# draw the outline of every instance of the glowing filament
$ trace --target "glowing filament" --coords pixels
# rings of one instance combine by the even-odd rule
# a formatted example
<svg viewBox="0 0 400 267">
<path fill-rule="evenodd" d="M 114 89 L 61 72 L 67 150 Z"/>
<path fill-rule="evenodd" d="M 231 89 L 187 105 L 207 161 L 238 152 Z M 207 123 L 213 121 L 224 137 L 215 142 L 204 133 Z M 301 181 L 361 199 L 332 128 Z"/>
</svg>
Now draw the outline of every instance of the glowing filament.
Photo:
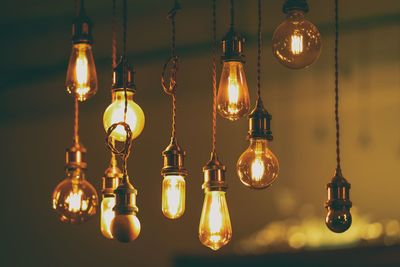
<svg viewBox="0 0 400 267">
<path fill-rule="evenodd" d="M 101 207 L 101 222 L 100 220 L 102 234 L 107 238 L 112 239 L 113 237 L 111 230 L 111 223 L 114 217 L 115 217 L 115 213 L 113 209 L 115 205 L 115 197 L 107 197 L 102 200 Z"/>
<path fill-rule="evenodd" d="M 185 181 L 183 177 L 178 175 L 169 175 L 164 177 L 162 192 L 162 210 L 165 216 L 171 219 L 179 218 L 184 212 L 185 208 Z"/>
<path fill-rule="evenodd" d="M 229 105 L 228 108 L 229 112 L 235 114 L 238 112 L 238 108 L 239 92 L 239 86 L 238 84 L 236 74 L 235 76 L 233 71 L 233 76 L 231 72 L 231 77 L 229 77 L 228 92 Z"/>
<path fill-rule="evenodd" d="M 295 34 L 291 35 L 291 50 L 294 55 L 298 55 L 302 53 L 303 51 L 303 36 L 297 33 L 293 33 Z"/>
<path fill-rule="evenodd" d="M 252 179 L 258 182 L 263 178 L 265 170 L 265 167 L 263 162 L 258 156 L 253 162 L 251 166 Z"/>
<path fill-rule="evenodd" d="M 81 96 L 85 95 L 90 91 L 90 87 L 88 85 L 88 75 L 89 73 L 88 62 L 85 51 L 80 49 L 78 53 L 79 53 L 78 57 L 76 61 L 76 66 L 75 70 L 77 83 L 77 88 L 76 92 Z"/>
<path fill-rule="evenodd" d="M 68 206 L 68 210 L 75 213 L 81 211 L 86 211 L 88 207 L 88 200 L 82 200 L 82 196 L 83 192 L 80 190 L 77 192 L 70 192 L 69 196 L 65 199 L 65 202 Z"/>
</svg>

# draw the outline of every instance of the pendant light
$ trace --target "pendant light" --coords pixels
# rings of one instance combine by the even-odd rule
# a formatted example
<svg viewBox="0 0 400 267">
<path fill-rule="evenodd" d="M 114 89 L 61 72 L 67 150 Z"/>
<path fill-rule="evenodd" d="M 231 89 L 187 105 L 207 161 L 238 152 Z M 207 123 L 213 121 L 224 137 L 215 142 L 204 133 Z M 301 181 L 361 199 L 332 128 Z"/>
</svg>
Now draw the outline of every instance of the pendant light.
<svg viewBox="0 0 400 267">
<path fill-rule="evenodd" d="M 225 178 L 226 167 L 218 160 L 216 149 L 216 120 L 217 106 L 216 99 L 217 95 L 216 80 L 216 0 L 212 0 L 212 34 L 213 42 L 212 46 L 213 52 L 213 73 L 212 77 L 213 95 L 212 124 L 212 148 L 210 160 L 207 163 L 203 168 L 204 178 L 204 182 L 202 186 L 204 190 L 205 196 L 201 216 L 199 228 L 199 238 L 202 244 L 214 250 L 217 250 L 228 243 L 231 239 L 232 235 L 232 230 L 228 208 L 225 194 L 228 187 Z"/>
<path fill-rule="evenodd" d="M 186 186 L 185 179 L 187 175 L 187 172 L 184 166 L 184 162 L 185 152 L 178 143 L 176 135 L 176 91 L 178 86 L 177 81 L 178 61 L 179 59 L 175 52 L 176 48 L 176 14 L 181 8 L 179 2 L 176 0 L 172 9 L 168 14 L 168 17 L 171 21 L 172 27 L 171 56 L 165 63 L 161 77 L 161 82 L 164 92 L 172 98 L 172 131 L 169 145 L 167 147 L 162 153 L 163 159 L 163 167 L 160 174 L 163 176 L 162 187 L 162 203 L 161 205 L 164 216 L 170 219 L 176 219 L 182 216 L 185 210 L 185 196 Z M 170 62 L 172 65 L 171 74 L 169 79 L 169 83 L 167 85 L 165 74 Z"/>
<path fill-rule="evenodd" d="M 326 209 L 327 209 L 326 222 L 327 227 L 333 232 L 338 233 L 342 233 L 349 229 L 352 223 L 352 217 L 350 211 L 352 205 L 349 194 L 351 185 L 347 181 L 342 175 L 340 157 L 340 144 L 339 97 L 339 61 L 338 56 L 339 34 L 339 23 L 338 4 L 338 0 L 335 0 L 335 48 L 334 52 L 335 68 L 335 106 L 334 111 L 335 115 L 336 137 L 336 162 L 337 164 L 334 176 L 331 181 L 327 184 L 328 198 L 325 205 Z"/>
<path fill-rule="evenodd" d="M 248 137 L 250 144 L 248 148 L 240 157 L 237 163 L 237 172 L 241 182 L 246 186 L 255 189 L 262 189 L 268 187 L 277 179 L 279 172 L 279 163 L 276 157 L 269 148 L 269 143 L 273 140 L 270 124 L 272 117 L 264 107 L 261 97 L 261 48 L 262 44 L 261 17 L 261 0 L 258 0 L 258 46 L 257 69 L 257 95 L 258 95 L 255 107 L 249 115 L 249 128 Z"/>
<path fill-rule="evenodd" d="M 243 52 L 245 39 L 235 30 L 234 19 L 234 0 L 230 0 L 231 19 L 230 28 L 229 30 L 223 39 L 222 44 L 222 48 L 223 54 L 222 58 L 223 64 L 217 98 L 217 105 L 219 114 L 223 117 L 231 121 L 235 121 L 248 114 L 250 105 L 250 100 L 246 78 L 244 70 L 244 56 Z"/>
<path fill-rule="evenodd" d="M 301 69 L 307 67 L 317 60 L 321 52 L 321 47 L 322 47 L 320 34 L 316 26 L 304 18 L 306 13 L 308 12 L 309 8 L 306 0 L 286 0 L 283 6 L 283 12 L 287 15 L 286 20 L 279 25 L 273 34 L 272 43 L 272 47 L 273 53 L 277 60 L 285 66 L 291 69 Z"/>
<path fill-rule="evenodd" d="M 84 6 L 84 0 L 76 0 L 77 15 L 72 24 L 72 49 L 67 70 L 66 81 L 65 85 L 68 93 L 75 97 L 80 101 L 84 101 L 94 95 L 97 91 L 97 78 L 96 69 L 93 57 L 92 50 L 93 39 L 92 32 L 92 22 L 86 14 Z"/>
</svg>

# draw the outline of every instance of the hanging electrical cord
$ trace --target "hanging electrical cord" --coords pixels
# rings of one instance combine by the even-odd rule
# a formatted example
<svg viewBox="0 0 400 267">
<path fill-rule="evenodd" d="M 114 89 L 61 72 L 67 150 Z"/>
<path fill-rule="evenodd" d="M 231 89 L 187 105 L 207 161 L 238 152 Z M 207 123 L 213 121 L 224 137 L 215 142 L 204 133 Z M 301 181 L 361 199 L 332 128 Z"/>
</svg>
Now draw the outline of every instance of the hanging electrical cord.
<svg viewBox="0 0 400 267">
<path fill-rule="evenodd" d="M 352 223 L 352 217 L 349 209 L 353 206 L 349 196 L 351 186 L 343 176 L 341 171 L 340 150 L 340 138 L 339 103 L 339 48 L 338 50 L 339 42 L 339 5 L 338 0 L 335 0 L 334 16 L 335 26 L 334 70 L 334 90 L 335 98 L 334 110 L 336 134 L 336 167 L 335 174 L 330 183 L 327 184 L 328 195 L 328 199 L 325 204 L 325 206 L 328 212 L 326 216 L 326 225 L 332 232 L 341 233 L 349 229 Z"/>
</svg>

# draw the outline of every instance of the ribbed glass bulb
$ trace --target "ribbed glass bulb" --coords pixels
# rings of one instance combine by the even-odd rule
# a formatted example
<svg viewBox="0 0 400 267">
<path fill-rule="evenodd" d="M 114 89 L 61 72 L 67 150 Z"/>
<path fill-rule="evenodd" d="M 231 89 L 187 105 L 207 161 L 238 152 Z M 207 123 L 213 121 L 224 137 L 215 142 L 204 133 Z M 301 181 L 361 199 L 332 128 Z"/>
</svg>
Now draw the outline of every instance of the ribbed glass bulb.
<svg viewBox="0 0 400 267">
<path fill-rule="evenodd" d="M 163 180 L 162 185 L 162 212 L 167 218 L 174 219 L 178 218 L 182 216 L 185 210 L 185 180 L 183 176 L 179 175 L 166 175 Z"/>
</svg>

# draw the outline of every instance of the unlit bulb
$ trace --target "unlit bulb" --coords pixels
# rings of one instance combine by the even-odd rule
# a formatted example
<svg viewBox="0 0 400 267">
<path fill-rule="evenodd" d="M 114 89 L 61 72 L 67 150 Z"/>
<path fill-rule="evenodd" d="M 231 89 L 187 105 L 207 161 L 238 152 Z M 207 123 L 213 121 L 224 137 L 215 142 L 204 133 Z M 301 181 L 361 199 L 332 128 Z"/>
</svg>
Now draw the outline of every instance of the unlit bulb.
<svg viewBox="0 0 400 267">
<path fill-rule="evenodd" d="M 327 227 L 332 231 L 336 233 L 342 233 L 348 230 L 350 227 L 352 223 L 352 217 L 350 212 L 348 208 L 344 208 L 340 210 L 328 209 L 328 211 L 325 222 L 326 222 Z"/>
<path fill-rule="evenodd" d="M 268 141 L 264 139 L 256 139 L 252 138 L 250 141 L 250 146 L 243 153 L 240 157 L 237 163 L 237 172 L 240 179 L 243 184 L 247 186 L 252 188 L 259 189 L 265 188 L 269 186 L 277 179 L 279 172 L 279 163 L 276 157 L 268 147 Z"/>
<path fill-rule="evenodd" d="M 278 26 L 273 35 L 272 42 L 273 53 L 280 63 L 291 69 L 300 69 L 311 65 L 319 56 L 321 52 L 321 47 L 322 47 L 320 34 L 316 26 L 307 20 L 305 19 L 304 12 L 297 10 L 293 10 L 288 13 L 286 20 Z"/>
<path fill-rule="evenodd" d="M 94 95 L 97 91 L 97 78 L 96 69 L 92 53 L 91 45 L 86 43 L 78 43 L 73 45 L 68 67 L 67 71 L 66 82 L 66 88 L 68 92 L 76 97 L 79 101 L 83 101 L 89 98 Z"/>
<path fill-rule="evenodd" d="M 185 210 L 185 180 L 183 176 L 179 175 L 166 175 L 163 180 L 162 185 L 162 212 L 167 218 L 174 219 L 178 218 L 182 216 Z"/>
<path fill-rule="evenodd" d="M 136 215 L 132 214 L 119 214 L 114 217 L 111 223 L 111 231 L 114 238 L 121 242 L 129 242 L 135 240 L 139 236 L 141 228 L 140 222 Z"/>
<path fill-rule="evenodd" d="M 57 185 L 52 194 L 52 204 L 53 208 L 58 214 L 61 221 L 75 224 L 86 221 L 96 214 L 96 211 L 98 203 L 98 197 L 95 189 L 84 177 L 83 171 L 78 169 L 79 170 L 71 170 L 67 172 L 67 177 Z"/>
<path fill-rule="evenodd" d="M 132 139 L 138 137 L 142 131 L 144 127 L 145 121 L 145 117 L 143 111 L 138 104 L 133 101 L 134 92 L 130 91 L 127 91 L 127 107 L 126 122 L 130 127 L 132 134 Z M 123 90 L 119 90 L 113 93 L 113 98 L 112 102 L 108 107 L 105 112 L 103 118 L 103 123 L 106 132 L 110 126 L 116 123 L 124 121 L 125 99 L 125 94 Z M 126 139 L 126 133 L 125 129 L 122 125 L 118 125 L 115 130 L 111 133 L 111 137 L 118 141 L 124 142 Z"/>
<path fill-rule="evenodd" d="M 115 216 L 115 211 L 114 213 L 113 209 L 115 205 L 115 197 L 104 197 L 101 203 L 100 226 L 103 236 L 109 239 L 113 239 L 113 236 L 111 230 L 111 223 Z"/>
<path fill-rule="evenodd" d="M 217 250 L 228 243 L 231 239 L 232 235 L 232 230 L 228 208 L 225 196 L 225 192 L 221 191 L 210 191 L 205 193 L 204 203 L 203 205 L 199 228 L 199 238 L 202 244 L 214 250 Z"/>
<path fill-rule="evenodd" d="M 217 105 L 219 113 L 222 117 L 226 118 L 232 121 L 234 121 L 244 116 L 248 113 L 250 105 L 250 101 L 247 83 L 242 62 L 234 61 L 227 61 L 223 63 L 223 67 L 220 80 L 217 98 Z"/>
</svg>

